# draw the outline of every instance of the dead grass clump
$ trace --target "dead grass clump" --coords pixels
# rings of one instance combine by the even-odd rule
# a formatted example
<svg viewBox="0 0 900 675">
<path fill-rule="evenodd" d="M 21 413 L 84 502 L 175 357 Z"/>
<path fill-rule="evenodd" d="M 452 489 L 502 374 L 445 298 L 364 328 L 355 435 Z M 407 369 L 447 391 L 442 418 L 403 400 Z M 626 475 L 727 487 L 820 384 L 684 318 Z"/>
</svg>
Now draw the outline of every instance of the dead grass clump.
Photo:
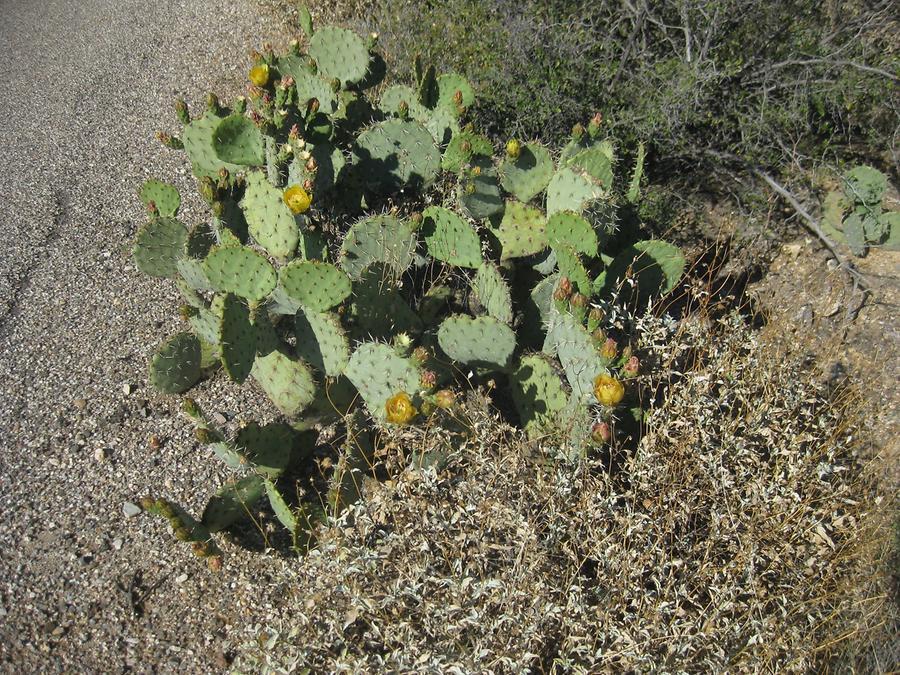
<svg viewBox="0 0 900 675">
<path fill-rule="evenodd" d="M 473 438 L 450 451 L 445 469 L 408 467 L 386 483 L 369 482 L 362 500 L 338 524 L 323 532 L 319 548 L 295 565 L 287 579 L 295 596 L 277 626 L 253 627 L 251 640 L 241 648 L 238 670 L 310 668 L 315 672 L 625 672 L 803 672 L 831 667 L 837 657 L 859 664 L 874 652 L 853 651 L 881 629 L 890 635 L 876 543 L 884 541 L 879 502 L 862 460 L 855 400 L 849 393 L 828 392 L 809 368 L 768 351 L 736 317 L 714 326 L 683 325 L 645 317 L 640 330 L 669 386 L 662 401 L 651 409 L 642 440 L 615 471 L 598 460 L 573 465 L 549 460 L 554 448 L 532 453 L 519 433 L 482 412 L 473 414 Z M 441 443 L 439 435 L 410 439 L 410 443 Z"/>
</svg>

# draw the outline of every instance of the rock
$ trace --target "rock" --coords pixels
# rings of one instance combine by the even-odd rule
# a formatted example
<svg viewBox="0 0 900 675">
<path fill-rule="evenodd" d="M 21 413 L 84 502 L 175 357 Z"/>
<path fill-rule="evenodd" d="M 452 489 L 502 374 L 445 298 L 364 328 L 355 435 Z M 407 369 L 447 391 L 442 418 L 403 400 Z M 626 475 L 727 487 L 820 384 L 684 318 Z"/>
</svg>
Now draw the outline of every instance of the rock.
<svg viewBox="0 0 900 675">
<path fill-rule="evenodd" d="M 87 406 L 87 401 L 83 398 L 78 398 L 73 401 L 74 407 L 79 410 L 85 410 Z"/>
<path fill-rule="evenodd" d="M 111 543 L 112 548 L 116 551 L 120 551 L 122 549 L 123 545 L 123 540 L 120 538 L 115 538 Z"/>
<path fill-rule="evenodd" d="M 179 584 L 183 583 L 188 579 L 188 575 L 184 573 L 175 578 L 175 582 Z"/>
<path fill-rule="evenodd" d="M 111 453 L 107 448 L 96 448 L 94 452 L 95 461 L 102 462 L 108 459 Z"/>
<path fill-rule="evenodd" d="M 134 389 L 130 383 L 125 383 L 122 387 L 123 394 L 126 396 L 130 395 Z"/>
<path fill-rule="evenodd" d="M 132 518 L 140 514 L 142 511 L 141 507 L 129 501 L 125 501 L 123 505 L 123 512 L 126 518 Z"/>
<path fill-rule="evenodd" d="M 227 419 L 221 412 L 215 412 L 211 415 L 211 419 L 217 424 L 221 426 L 227 424 Z"/>
</svg>

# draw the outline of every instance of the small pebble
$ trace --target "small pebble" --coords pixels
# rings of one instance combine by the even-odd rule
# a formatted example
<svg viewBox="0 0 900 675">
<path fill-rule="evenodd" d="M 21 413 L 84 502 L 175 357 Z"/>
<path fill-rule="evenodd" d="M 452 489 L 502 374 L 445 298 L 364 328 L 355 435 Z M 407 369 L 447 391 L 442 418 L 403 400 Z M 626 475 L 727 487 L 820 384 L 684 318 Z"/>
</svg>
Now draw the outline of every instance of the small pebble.
<svg viewBox="0 0 900 675">
<path fill-rule="evenodd" d="M 123 394 L 127 396 L 131 394 L 133 390 L 133 386 L 129 383 L 125 383 L 122 387 Z"/>
<path fill-rule="evenodd" d="M 227 423 L 227 419 L 222 413 L 218 412 L 214 412 L 211 416 L 211 418 L 216 424 L 220 425 L 224 425 Z"/>
<path fill-rule="evenodd" d="M 85 410 L 87 406 L 87 401 L 82 398 L 78 398 L 73 401 L 73 405 L 79 410 Z"/>
<path fill-rule="evenodd" d="M 104 448 L 96 448 L 94 452 L 94 456 L 96 461 L 100 462 L 104 461 L 109 458 L 110 453 L 108 449 Z"/>
<path fill-rule="evenodd" d="M 175 578 L 176 583 L 181 584 L 185 582 L 188 578 L 187 574 L 184 573 Z"/>
<path fill-rule="evenodd" d="M 136 516 L 142 512 L 142 509 L 137 505 L 129 501 L 125 501 L 123 505 L 123 510 L 124 514 L 127 518 L 131 518 Z"/>
<path fill-rule="evenodd" d="M 112 548 L 116 551 L 120 551 L 122 548 L 123 544 L 123 540 L 120 538 L 115 538 L 111 543 Z"/>
</svg>

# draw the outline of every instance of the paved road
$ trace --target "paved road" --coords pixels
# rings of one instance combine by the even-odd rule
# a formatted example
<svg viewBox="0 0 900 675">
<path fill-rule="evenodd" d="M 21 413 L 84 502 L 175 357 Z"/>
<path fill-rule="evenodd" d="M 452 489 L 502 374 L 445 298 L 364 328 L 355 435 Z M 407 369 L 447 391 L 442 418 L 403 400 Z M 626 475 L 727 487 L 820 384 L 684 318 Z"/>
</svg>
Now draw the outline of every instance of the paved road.
<svg viewBox="0 0 900 675">
<path fill-rule="evenodd" d="M 290 35 L 277 19 L 265 16 L 253 0 L 80 0 L 0 0 L 0 230 L 4 234 L 0 254 L 0 671 L 14 663 L 31 672 L 118 672 L 129 666 L 138 671 L 208 671 L 221 661 L 222 644 L 265 608 L 254 581 L 272 562 L 234 565 L 212 578 L 149 517 L 124 518 L 123 502 L 154 490 L 197 507 L 215 482 L 213 465 L 192 442 L 186 425 L 174 415 L 174 402 L 156 396 L 146 387 L 144 370 L 147 354 L 173 326 L 174 292 L 170 286 L 140 277 L 129 259 L 130 240 L 144 216 L 135 189 L 148 176 L 174 180 L 186 191 L 191 184 L 182 155 L 161 148 L 154 138 L 156 129 L 176 130 L 170 101 L 179 93 L 197 108 L 207 90 L 235 92 L 244 77 L 247 50 L 267 40 L 283 44 Z M 162 450 L 151 450 L 146 441 L 152 432 L 166 440 Z M 188 201 L 185 216 L 196 215 L 196 204 Z"/>
</svg>

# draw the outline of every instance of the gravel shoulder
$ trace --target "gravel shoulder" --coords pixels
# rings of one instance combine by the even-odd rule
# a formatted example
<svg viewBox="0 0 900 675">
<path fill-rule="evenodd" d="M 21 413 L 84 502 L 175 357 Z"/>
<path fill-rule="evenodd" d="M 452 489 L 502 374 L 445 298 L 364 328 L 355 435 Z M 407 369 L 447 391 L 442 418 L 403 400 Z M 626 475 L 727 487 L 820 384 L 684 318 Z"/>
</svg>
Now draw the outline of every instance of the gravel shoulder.
<svg viewBox="0 0 900 675">
<path fill-rule="evenodd" d="M 0 77 L 0 169 L 4 186 L 0 218 L 7 239 L 0 253 L 0 628 L 0 671 L 59 672 L 212 672 L 228 665 L 223 646 L 229 635 L 262 618 L 284 590 L 259 590 L 284 561 L 235 550 L 223 574 L 211 575 L 184 547 L 174 546 L 162 523 L 142 515 L 127 517 L 122 506 L 151 491 L 198 509 L 218 481 L 214 464 L 193 441 L 172 400 L 156 396 L 144 378 L 147 355 L 174 327 L 175 288 L 140 275 L 130 260 L 130 242 L 145 216 L 135 191 L 147 177 L 175 181 L 186 197 L 194 188 L 182 154 L 165 150 L 153 137 L 157 130 L 176 131 L 171 101 L 180 94 L 198 111 L 205 91 L 235 94 L 243 79 L 247 50 L 268 40 L 281 45 L 293 36 L 291 29 L 251 0 L 216 3 L 209 0 L 89 0 L 84 3 L 4 1 L 0 38 L 8 59 Z M 236 401 L 218 397 L 221 413 L 233 414 L 240 410 Z M 186 199 L 185 218 L 197 217 L 197 204 Z M 152 450 L 147 440 L 155 433 L 163 447 Z"/>
</svg>

